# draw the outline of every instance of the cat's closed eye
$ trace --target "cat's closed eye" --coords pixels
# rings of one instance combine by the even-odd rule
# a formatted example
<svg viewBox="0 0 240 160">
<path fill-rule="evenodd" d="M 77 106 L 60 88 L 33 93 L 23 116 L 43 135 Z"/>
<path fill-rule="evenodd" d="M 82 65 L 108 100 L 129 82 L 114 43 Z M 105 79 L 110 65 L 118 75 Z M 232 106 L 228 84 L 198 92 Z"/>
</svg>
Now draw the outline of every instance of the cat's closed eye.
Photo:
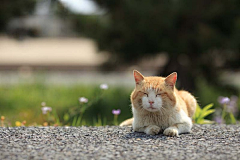
<svg viewBox="0 0 240 160">
<path fill-rule="evenodd" d="M 156 94 L 156 97 L 160 96 L 162 94 Z"/>
<path fill-rule="evenodd" d="M 148 98 L 148 94 L 144 92 L 144 93 Z"/>
</svg>

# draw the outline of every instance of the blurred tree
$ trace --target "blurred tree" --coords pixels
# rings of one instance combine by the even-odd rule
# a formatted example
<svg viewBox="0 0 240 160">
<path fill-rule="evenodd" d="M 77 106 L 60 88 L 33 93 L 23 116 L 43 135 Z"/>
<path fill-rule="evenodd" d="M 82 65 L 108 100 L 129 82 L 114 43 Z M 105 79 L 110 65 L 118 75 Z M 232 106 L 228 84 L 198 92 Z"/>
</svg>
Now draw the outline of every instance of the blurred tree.
<svg viewBox="0 0 240 160">
<path fill-rule="evenodd" d="M 109 18 L 109 25 L 102 29 L 101 34 L 96 38 L 100 50 L 109 51 L 112 55 L 111 62 L 115 59 L 119 62 L 133 63 L 146 56 L 152 56 L 162 52 L 168 52 L 169 60 L 164 69 L 160 70 L 158 74 L 166 76 L 173 71 L 179 72 L 179 80 L 181 87 L 193 91 L 196 87 L 197 78 L 205 78 L 208 82 L 217 85 L 217 72 L 223 68 L 239 69 L 240 65 L 240 56 L 239 52 L 240 46 L 240 0 L 219 1 L 213 0 L 130 0 L 93 0 L 106 10 L 106 14 Z"/>
<path fill-rule="evenodd" d="M 36 0 L 1 0 L 0 11 L 0 32 L 4 30 L 6 26 L 8 21 L 12 18 L 14 17 L 18 17 L 30 14 L 31 13 L 32 13 L 35 8 L 35 6 Z"/>
</svg>

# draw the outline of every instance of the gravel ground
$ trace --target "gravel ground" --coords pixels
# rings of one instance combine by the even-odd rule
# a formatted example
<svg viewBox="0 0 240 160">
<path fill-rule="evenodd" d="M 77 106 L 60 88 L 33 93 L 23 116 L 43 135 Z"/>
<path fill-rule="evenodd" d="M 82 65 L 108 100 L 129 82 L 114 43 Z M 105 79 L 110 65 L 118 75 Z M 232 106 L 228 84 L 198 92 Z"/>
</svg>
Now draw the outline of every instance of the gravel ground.
<svg viewBox="0 0 240 160">
<path fill-rule="evenodd" d="M 168 137 L 161 134 L 154 136 L 149 136 L 145 134 L 133 132 L 131 127 L 119 127 L 115 126 L 97 127 L 34 127 L 0 128 L 0 159 L 82 159 L 128 159 L 207 159 L 240 159 L 240 125 L 194 125 L 191 134 L 183 134 L 178 137 Z"/>
</svg>

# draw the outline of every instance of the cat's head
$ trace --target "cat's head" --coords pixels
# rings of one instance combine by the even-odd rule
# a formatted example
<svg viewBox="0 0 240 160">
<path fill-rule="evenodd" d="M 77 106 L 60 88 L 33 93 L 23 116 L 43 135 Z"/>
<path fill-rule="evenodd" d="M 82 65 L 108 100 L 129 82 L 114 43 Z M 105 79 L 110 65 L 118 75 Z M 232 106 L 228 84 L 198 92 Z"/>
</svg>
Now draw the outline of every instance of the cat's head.
<svg viewBox="0 0 240 160">
<path fill-rule="evenodd" d="M 133 74 L 135 79 L 136 87 L 131 97 L 133 105 L 141 109 L 144 109 L 150 112 L 154 112 L 158 111 L 162 108 L 174 107 L 176 103 L 176 100 L 174 92 L 175 88 L 175 84 L 177 79 L 177 74 L 178 73 L 174 72 L 165 78 L 166 77 L 145 77 L 139 72 L 135 70 L 134 69 Z"/>
</svg>

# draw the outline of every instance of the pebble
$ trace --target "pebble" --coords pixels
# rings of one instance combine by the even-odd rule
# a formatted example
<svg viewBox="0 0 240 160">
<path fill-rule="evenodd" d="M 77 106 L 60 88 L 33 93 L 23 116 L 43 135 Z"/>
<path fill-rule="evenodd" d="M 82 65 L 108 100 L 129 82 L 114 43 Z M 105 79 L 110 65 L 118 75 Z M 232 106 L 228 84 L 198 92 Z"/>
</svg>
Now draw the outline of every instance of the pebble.
<svg viewBox="0 0 240 160">
<path fill-rule="evenodd" d="M 17 159 L 21 160 L 26 159 L 82 159 L 84 160 L 93 159 L 100 159 L 104 160 L 113 159 L 191 159 L 240 159 L 240 138 L 239 133 L 240 129 L 240 125 L 194 125 L 193 127 L 192 132 L 188 134 L 183 134 L 178 137 L 168 137 L 161 134 L 153 136 L 142 133 L 133 132 L 131 127 L 106 126 L 96 127 L 22 127 L 0 127 L 0 159 Z"/>
</svg>

